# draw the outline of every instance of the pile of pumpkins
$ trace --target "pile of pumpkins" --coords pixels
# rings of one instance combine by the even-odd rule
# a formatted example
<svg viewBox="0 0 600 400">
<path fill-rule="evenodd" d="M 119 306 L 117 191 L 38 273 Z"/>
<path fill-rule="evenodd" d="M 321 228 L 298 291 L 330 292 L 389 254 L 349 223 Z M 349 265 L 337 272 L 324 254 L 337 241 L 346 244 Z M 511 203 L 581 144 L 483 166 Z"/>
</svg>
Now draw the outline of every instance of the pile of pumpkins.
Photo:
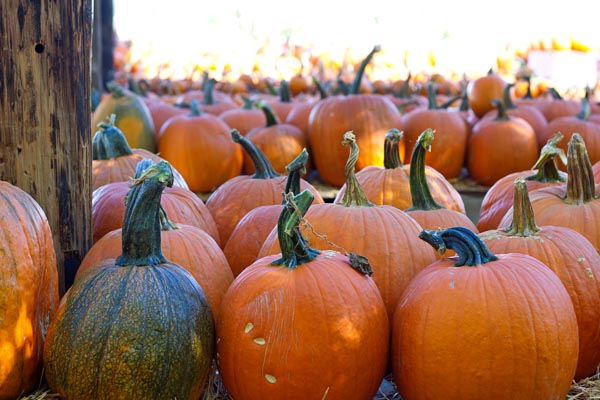
<svg viewBox="0 0 600 400">
<path fill-rule="evenodd" d="M 199 399 L 209 388 L 216 373 L 233 399 L 371 399 L 389 373 L 403 399 L 564 399 L 573 381 L 593 376 L 600 363 L 600 230 L 596 222 L 600 204 L 595 182 L 600 178 L 589 93 L 568 115 L 547 117 L 572 101 L 556 99 L 536 99 L 518 106 L 510 101 L 511 86 L 491 73 L 470 83 L 458 97 L 469 109 L 450 110 L 429 84 L 427 107 L 414 93 L 409 101 L 376 93 L 361 93 L 359 77 L 342 93 L 330 94 L 322 87 L 322 99 L 297 103 L 277 98 L 243 96 L 244 106 L 218 96 L 209 80 L 203 92 L 187 93 L 172 104 L 143 97 L 114 85 L 94 113 L 92 226 L 94 244 L 81 263 L 72 287 L 59 299 L 54 247 L 45 214 L 30 196 L 8 183 L 1 183 L 2 246 L 4 258 L 0 296 L 0 399 L 14 399 L 35 389 L 43 377 L 52 391 L 67 399 Z M 466 216 L 463 200 L 452 182 L 465 166 L 473 179 L 488 187 L 476 224 Z M 316 171 L 322 180 L 339 188 L 334 202 L 327 202 L 306 178 Z M 517 113 L 538 109 L 547 124 L 538 129 Z M 376 51 L 376 47 L 359 68 L 358 77 Z M 297 113 L 297 125 L 286 121 Z"/>
</svg>

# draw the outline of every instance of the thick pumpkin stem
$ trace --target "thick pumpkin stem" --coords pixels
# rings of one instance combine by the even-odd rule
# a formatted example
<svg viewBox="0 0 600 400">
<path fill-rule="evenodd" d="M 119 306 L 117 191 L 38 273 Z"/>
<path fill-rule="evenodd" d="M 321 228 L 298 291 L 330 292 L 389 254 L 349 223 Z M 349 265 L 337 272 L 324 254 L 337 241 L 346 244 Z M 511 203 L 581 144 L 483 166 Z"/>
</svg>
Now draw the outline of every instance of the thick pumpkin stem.
<svg viewBox="0 0 600 400">
<path fill-rule="evenodd" d="M 244 95 L 240 95 L 243 101 L 241 108 L 247 110 L 252 110 L 255 104 L 255 100 L 252 99 Z"/>
<path fill-rule="evenodd" d="M 518 177 L 514 183 L 513 217 L 513 219 L 510 225 L 504 229 L 508 234 L 509 236 L 528 237 L 534 236 L 540 229 L 537 225 L 535 220 L 533 208 L 529 198 L 526 180 L 522 177 Z"/>
<path fill-rule="evenodd" d="M 327 92 L 326 90 L 316 76 L 312 76 L 312 81 L 319 94 L 319 96 L 321 100 L 327 98 Z"/>
<path fill-rule="evenodd" d="M 425 170 L 426 166 L 425 160 L 426 156 L 426 152 L 431 150 L 431 145 L 434 139 L 434 130 L 429 128 L 421 133 L 413 149 L 410 166 L 409 179 L 410 191 L 411 189 L 412 206 L 406 211 L 425 210 L 434 210 L 444 208 L 435 201 L 431 193 L 427 182 Z"/>
<path fill-rule="evenodd" d="M 180 229 L 174 222 L 169 219 L 167 214 L 161 204 L 160 207 L 159 214 L 161 230 L 165 231 L 169 230 Z M 138 162 L 134 176 L 134 180 L 139 179 L 147 169 L 153 165 L 153 160 L 146 158 Z M 125 204 L 127 204 L 131 190 L 125 197 Z"/>
<path fill-rule="evenodd" d="M 384 169 L 394 169 L 403 166 L 399 153 L 399 145 L 404 133 L 395 128 L 391 128 L 386 134 L 384 141 Z"/>
<path fill-rule="evenodd" d="M 202 110 L 200 109 L 198 101 L 196 99 L 192 99 L 189 104 L 190 112 L 189 116 L 192 117 L 199 116 L 202 114 Z"/>
<path fill-rule="evenodd" d="M 568 177 L 567 184 L 567 194 L 565 203 L 575 205 L 587 203 L 595 199 L 595 184 L 592 165 L 590 161 L 584 141 L 581 135 L 577 133 L 573 133 L 568 145 L 567 160 L 567 173 Z"/>
<path fill-rule="evenodd" d="M 380 46 L 376 45 L 367 56 L 361 63 L 356 73 L 355 78 L 348 94 L 358 94 L 360 91 L 360 86 L 366 67 L 371 61 L 375 53 L 380 52 Z"/>
<path fill-rule="evenodd" d="M 513 83 L 507 83 L 503 91 L 503 102 L 506 110 L 509 110 L 514 109 L 517 107 L 514 103 L 512 99 L 511 93 L 511 89 L 516 85 Z"/>
<path fill-rule="evenodd" d="M 344 138 L 342 144 L 350 147 L 350 153 L 345 167 L 346 185 L 346 190 L 341 200 L 338 204 L 348 207 L 349 206 L 373 206 L 373 203 L 370 202 L 367 197 L 355 174 L 355 166 L 359 156 L 359 149 L 354 135 L 352 131 L 349 131 L 344 134 Z"/>
<path fill-rule="evenodd" d="M 214 87 L 217 82 L 214 78 L 207 80 L 205 87 L 204 85 L 203 90 L 202 103 L 205 105 L 213 105 L 217 103 L 214 97 L 213 91 Z"/>
<path fill-rule="evenodd" d="M 299 223 L 314 200 L 314 195 L 307 189 L 296 195 L 287 194 L 285 204 L 278 220 L 277 229 L 282 257 L 272 262 L 271 265 L 276 265 L 285 266 L 291 269 L 295 269 L 300 265 L 314 260 L 320 252 L 310 247 L 300 232 Z"/>
<path fill-rule="evenodd" d="M 285 204 L 286 200 L 286 196 L 289 192 L 293 195 L 300 193 L 300 186 L 301 176 L 306 173 L 306 163 L 308 159 L 308 153 L 305 147 L 294 160 L 286 166 L 286 170 L 288 174 L 286 185 L 282 197 L 282 204 Z"/>
<path fill-rule="evenodd" d="M 457 267 L 464 266 L 474 266 L 481 265 L 498 259 L 487 247 L 478 235 L 469 229 L 464 227 L 457 226 L 441 230 L 422 230 L 418 237 L 430 244 L 439 254 L 443 255 L 447 249 L 454 250 L 458 256 L 458 260 L 453 264 Z"/>
<path fill-rule="evenodd" d="M 125 96 L 126 92 L 125 93 L 125 88 L 113 81 L 109 81 L 106 85 L 113 98 L 117 99 L 122 97 Z"/>
<path fill-rule="evenodd" d="M 266 120 L 266 125 L 264 126 L 269 127 L 274 126 L 280 124 L 280 122 L 272 108 L 272 107 L 263 101 L 260 101 L 255 104 L 258 109 L 262 110 L 265 116 Z"/>
<path fill-rule="evenodd" d="M 252 160 L 256 172 L 252 176 L 253 179 L 266 179 L 275 178 L 281 176 L 273 168 L 271 163 L 260 149 L 248 139 L 240 134 L 240 132 L 236 129 L 232 129 L 231 134 L 234 142 L 239 143 Z"/>
<path fill-rule="evenodd" d="M 407 79 L 403 81 L 401 86 L 399 90 L 393 94 L 394 97 L 403 99 L 407 99 L 411 98 L 410 87 L 410 80 L 412 76 L 411 72 L 408 73 Z"/>
<path fill-rule="evenodd" d="M 280 83 L 279 92 L 279 98 L 281 102 L 283 102 L 287 103 L 291 102 L 291 95 L 288 82 L 284 80 L 283 79 Z"/>
<path fill-rule="evenodd" d="M 505 105 L 504 105 L 503 101 L 502 101 L 498 99 L 495 99 L 490 102 L 496 107 L 498 113 L 495 119 L 495 121 L 508 121 L 511 117 L 507 114 Z"/>
<path fill-rule="evenodd" d="M 582 98 L 581 103 L 581 108 L 578 114 L 577 113 L 577 118 L 583 121 L 588 121 L 591 114 L 591 106 L 589 100 L 586 95 L 586 97 Z"/>
<path fill-rule="evenodd" d="M 122 253 L 114 263 L 119 266 L 139 266 L 160 264 L 166 262 L 161 250 L 160 201 L 163 190 L 173 185 L 173 172 L 169 162 L 162 160 L 143 171 L 140 177 L 134 180 L 127 196 L 126 209 L 122 232 Z"/>
<path fill-rule="evenodd" d="M 98 125 L 99 130 L 94 135 L 92 143 L 92 160 L 106 160 L 116 158 L 133 154 L 131 149 L 124 134 L 115 124 L 116 118 L 116 114 L 111 114 L 111 116 L 107 118 L 106 122 L 100 122 Z"/>
<path fill-rule="evenodd" d="M 540 155 L 537 161 L 533 167 L 533 169 L 537 169 L 536 173 L 525 178 L 526 180 L 550 183 L 565 182 L 566 180 L 557 167 L 556 162 L 557 156 L 566 166 L 567 162 L 567 158 L 563 150 L 556 145 L 565 137 L 558 131 L 552 138 L 550 138 L 540 151 Z"/>
</svg>

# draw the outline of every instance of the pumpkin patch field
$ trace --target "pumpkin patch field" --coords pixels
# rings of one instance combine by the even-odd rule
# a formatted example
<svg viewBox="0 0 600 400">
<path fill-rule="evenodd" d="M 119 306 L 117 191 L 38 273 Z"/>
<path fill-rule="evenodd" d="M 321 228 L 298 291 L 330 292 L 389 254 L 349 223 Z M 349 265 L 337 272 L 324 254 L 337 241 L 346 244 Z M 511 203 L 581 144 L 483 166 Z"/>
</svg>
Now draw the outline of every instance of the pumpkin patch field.
<svg viewBox="0 0 600 400">
<path fill-rule="evenodd" d="M 51 136 L 51 153 L 63 146 L 86 161 L 79 169 L 67 169 L 55 158 L 29 150 L 47 131 L 30 131 L 10 153 L 17 162 L 21 153 L 32 153 L 42 161 L 33 168 L 10 162 L 24 177 L 0 180 L 0 393 L 0 400 L 587 400 L 600 399 L 600 85 L 570 86 L 542 77 L 532 68 L 534 54 L 562 52 L 592 54 L 596 51 L 573 39 L 566 48 L 556 41 L 534 44 L 477 72 L 437 71 L 433 52 L 425 69 L 403 70 L 383 78 L 375 72 L 381 64 L 395 68 L 383 45 L 373 45 L 363 55 L 335 60 L 288 45 L 271 66 L 256 61 L 251 70 L 235 73 L 229 63 L 199 63 L 182 78 L 166 62 L 158 72 L 132 56 L 130 44 L 118 41 L 110 59 L 112 76 L 98 88 L 88 84 L 75 98 L 86 111 L 73 110 L 84 129 L 70 134 L 84 144 L 78 148 L 64 136 Z M 47 202 L 51 189 L 36 190 L 48 170 L 61 183 L 58 202 Z M 76 224 L 87 232 L 81 252 L 65 248 Z M 42 111 L 13 100 L 11 108 L 30 116 Z M 60 106 L 51 113 L 51 132 L 61 131 Z M 42 39 L 32 49 L 38 56 L 56 48 Z M 66 194 L 83 201 L 80 221 L 73 217 L 74 204 Z M 14 120 L 0 120 L 0 132 L 16 132 Z M 24 89 L 11 83 L 11 94 L 2 98 L 22 99 Z M 27 26 L 32 16 L 18 6 Z M 1 135 L 11 147 L 16 136 Z"/>
</svg>

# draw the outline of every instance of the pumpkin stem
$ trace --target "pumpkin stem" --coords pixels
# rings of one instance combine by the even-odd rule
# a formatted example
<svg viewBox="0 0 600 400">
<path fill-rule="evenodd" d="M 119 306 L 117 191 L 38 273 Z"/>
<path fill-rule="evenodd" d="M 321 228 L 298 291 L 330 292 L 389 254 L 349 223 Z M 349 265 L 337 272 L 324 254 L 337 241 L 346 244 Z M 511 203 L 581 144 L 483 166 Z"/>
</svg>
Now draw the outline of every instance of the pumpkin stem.
<svg viewBox="0 0 600 400">
<path fill-rule="evenodd" d="M 274 126 L 280 124 L 280 122 L 277 116 L 273 110 L 271 106 L 263 101 L 258 101 L 260 102 L 255 103 L 256 108 L 262 110 L 266 118 L 266 125 L 264 126 L 269 127 Z"/>
<path fill-rule="evenodd" d="M 205 85 L 203 86 L 203 90 L 202 103 L 205 105 L 213 105 L 217 103 L 214 97 L 213 91 L 215 85 L 217 81 L 213 78 L 207 80 Z"/>
<path fill-rule="evenodd" d="M 441 230 L 422 230 L 419 235 L 419 238 L 427 242 L 441 255 L 445 254 L 446 249 L 454 250 L 458 256 L 458 260 L 454 264 L 455 267 L 480 265 L 497 260 L 497 256 L 492 253 L 478 235 L 469 229 L 464 227 L 457 226 Z"/>
<path fill-rule="evenodd" d="M 272 262 L 271 265 L 276 265 L 285 266 L 291 269 L 295 269 L 300 265 L 314 260 L 320 252 L 310 247 L 300 232 L 299 223 L 314 200 L 314 196 L 307 188 L 300 193 L 295 195 L 289 193 L 285 195 L 286 201 L 278 220 L 277 229 L 282 257 Z"/>
<path fill-rule="evenodd" d="M 397 98 L 406 99 L 411 98 L 410 89 L 410 80 L 412 76 L 410 71 L 407 77 L 407 78 L 407 79 L 402 82 L 402 84 L 399 89 L 393 96 Z"/>
<path fill-rule="evenodd" d="M 575 205 L 587 203 L 595 199 L 595 184 L 592 165 L 590 161 L 584 141 L 582 137 L 579 133 L 573 133 L 568 145 L 567 160 L 567 193 L 565 201 L 568 204 Z"/>
<path fill-rule="evenodd" d="M 253 109 L 255 102 L 254 100 L 242 94 L 243 95 L 240 95 L 243 101 L 243 105 L 241 107 L 242 109 L 249 110 Z"/>
<path fill-rule="evenodd" d="M 97 125 L 99 129 L 94 135 L 92 142 L 92 160 L 105 160 L 112 159 L 133 154 L 131 149 L 124 134 L 115 124 L 116 118 L 116 114 L 111 114 L 107 119 L 107 121 L 102 121 Z"/>
<path fill-rule="evenodd" d="M 399 144 L 403 136 L 403 132 L 398 130 L 397 128 L 392 128 L 385 134 L 384 145 L 384 169 L 394 169 L 403 166 L 399 153 Z"/>
<path fill-rule="evenodd" d="M 319 94 L 321 100 L 326 98 L 327 96 L 327 92 L 326 90 L 316 76 L 312 76 L 312 81 L 316 88 Z"/>
<path fill-rule="evenodd" d="M 283 102 L 287 103 L 291 102 L 291 95 L 288 82 L 286 80 L 282 80 L 280 83 L 279 92 L 279 98 L 281 102 Z"/>
<path fill-rule="evenodd" d="M 117 83 L 113 81 L 111 81 L 106 84 L 107 88 L 111 94 L 112 97 L 116 99 L 120 98 L 126 95 L 125 88 Z"/>
<path fill-rule="evenodd" d="M 547 89 L 547 93 L 549 93 L 554 100 L 564 100 L 563 98 L 555 88 L 552 87 Z"/>
<path fill-rule="evenodd" d="M 426 86 L 427 97 L 428 101 L 428 110 L 434 110 L 438 109 L 435 85 L 433 82 L 429 81 Z"/>
<path fill-rule="evenodd" d="M 166 262 L 161 250 L 160 201 L 162 193 L 165 187 L 171 187 L 173 183 L 173 172 L 169 162 L 162 160 L 142 171 L 138 178 L 134 179 L 130 190 L 126 198 L 126 209 L 123 223 L 122 236 L 122 253 L 114 263 L 119 266 L 128 266 L 135 265 L 139 266 L 160 264 Z"/>
<path fill-rule="evenodd" d="M 557 132 L 553 137 L 548 140 L 541 150 L 539 158 L 533 167 L 533 169 L 537 169 L 536 173 L 525 178 L 526 180 L 533 181 L 553 183 L 560 182 L 565 182 L 566 180 L 557 167 L 556 162 L 557 156 L 566 166 L 567 162 L 567 158 L 563 150 L 557 147 L 557 145 L 564 137 L 561 132 Z"/>
<path fill-rule="evenodd" d="M 192 117 L 200 116 L 202 113 L 202 112 L 199 106 L 199 102 L 195 99 L 194 99 L 190 101 L 189 105 L 190 111 L 191 109 L 189 116 Z"/>
<path fill-rule="evenodd" d="M 295 159 L 290 162 L 286 167 L 286 171 L 288 172 L 288 175 L 285 188 L 282 197 L 282 204 L 285 204 L 286 200 L 286 194 L 291 193 L 294 195 L 298 194 L 300 191 L 300 184 L 301 176 L 306 173 L 306 165 L 308 158 L 308 153 L 305 147 Z"/>
<path fill-rule="evenodd" d="M 591 106 L 588 98 L 587 97 L 583 97 L 581 101 L 581 107 L 579 112 L 576 117 L 580 120 L 584 121 L 588 121 L 591 114 Z"/>
<path fill-rule="evenodd" d="M 412 201 L 412 206 L 406 211 L 425 210 L 434 210 L 444 208 L 435 201 L 431 193 L 427 182 L 425 170 L 426 166 L 425 160 L 426 152 L 431 150 L 431 145 L 434 139 L 434 135 L 435 131 L 429 128 L 420 134 L 413 150 L 410 166 L 409 177 L 409 183 Z"/>
<path fill-rule="evenodd" d="M 540 229 L 535 222 L 534 211 L 528 195 L 528 189 L 526 184 L 526 180 L 522 177 L 517 177 L 514 182 L 513 218 L 511 224 L 503 230 L 510 236 L 527 237 L 534 236 Z"/>
<path fill-rule="evenodd" d="M 344 134 L 342 144 L 350 147 L 349 157 L 345 166 L 346 186 L 346 190 L 341 200 L 338 204 L 348 207 L 349 206 L 373 206 L 373 203 L 370 202 L 367 197 L 355 174 L 355 165 L 359 156 L 359 150 L 353 131 L 349 131 Z"/>
<path fill-rule="evenodd" d="M 373 58 L 374 54 L 380 51 L 380 46 L 376 45 L 367 56 L 361 63 L 358 69 L 354 80 L 349 92 L 349 94 L 358 94 L 360 91 L 360 86 L 366 67 L 370 62 Z"/>
<path fill-rule="evenodd" d="M 511 93 L 511 89 L 515 86 L 515 84 L 511 82 L 512 83 L 507 83 L 503 91 L 503 100 L 506 110 L 509 110 L 517 108 L 512 99 Z"/>
<path fill-rule="evenodd" d="M 506 108 L 502 100 L 496 99 L 495 99 L 490 102 L 496 107 L 496 108 L 498 112 L 495 121 L 508 121 L 510 118 L 506 111 Z"/>
<path fill-rule="evenodd" d="M 247 154 L 249 155 L 253 163 L 256 172 L 252 176 L 253 179 L 264 179 L 275 178 L 281 176 L 273 168 L 271 163 L 262 151 L 253 143 L 248 139 L 240 134 L 240 132 L 236 129 L 232 129 L 231 134 L 234 142 L 239 143 Z"/>
</svg>

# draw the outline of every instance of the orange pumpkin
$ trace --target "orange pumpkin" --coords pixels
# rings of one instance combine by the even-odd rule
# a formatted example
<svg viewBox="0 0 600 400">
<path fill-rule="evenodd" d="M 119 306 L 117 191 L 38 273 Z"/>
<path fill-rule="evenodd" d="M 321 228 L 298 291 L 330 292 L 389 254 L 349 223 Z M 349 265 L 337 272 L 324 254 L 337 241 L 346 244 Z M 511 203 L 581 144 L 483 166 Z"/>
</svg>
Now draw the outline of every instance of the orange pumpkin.
<svg viewBox="0 0 600 400">
<path fill-rule="evenodd" d="M 541 261 L 556 273 L 565 286 L 573 302 L 578 323 L 579 341 L 579 355 L 575 377 L 575 382 L 595 374 L 600 363 L 600 281 L 590 278 L 600 276 L 600 255 L 590 241 L 573 229 L 559 226 L 537 226 L 529 198 L 526 181 L 522 176 L 514 180 L 514 198 L 513 219 L 510 225 L 482 233 L 480 237 L 493 253 L 521 253 L 530 255 Z"/>
<path fill-rule="evenodd" d="M 392 357 L 394 381 L 402 398 L 417 400 L 433 399 L 456 400 L 476 399 L 547 400 L 563 400 L 570 388 L 577 364 L 578 350 L 578 332 L 576 315 L 569 294 L 556 274 L 540 261 L 531 256 L 517 253 L 493 255 L 475 233 L 460 226 L 440 231 L 424 231 L 419 235 L 441 253 L 447 248 L 454 250 L 458 255 L 439 260 L 426 267 L 413 279 L 398 302 L 392 325 Z"/>
<path fill-rule="evenodd" d="M 494 100 L 503 98 L 503 92 L 506 85 L 507 84 L 502 77 L 490 69 L 487 74 L 483 76 L 470 81 L 467 86 L 467 94 L 469 107 L 473 110 L 474 114 L 479 118 L 491 110 L 495 108 L 492 102 Z"/>
<path fill-rule="evenodd" d="M 239 400 L 254 400 L 275 399 L 298 400 L 329 398 L 334 399 L 368 399 L 374 396 L 385 374 L 389 342 L 389 324 L 383 301 L 375 283 L 369 276 L 368 265 L 352 264 L 352 258 L 333 251 L 321 252 L 309 247 L 297 228 L 301 218 L 311 204 L 312 192 L 305 190 L 286 202 L 277 226 L 283 241 L 280 254 L 261 258 L 247 268 L 235 279 L 223 299 L 217 331 L 218 368 L 225 388 L 232 397 Z"/>
<path fill-rule="evenodd" d="M 0 181 L 0 233 L 1 262 L 0 267 L 0 400 L 14 400 L 38 387 L 42 377 L 42 355 L 46 332 L 59 304 L 59 280 L 54 245 L 49 223 L 43 210 L 33 197 L 18 187 L 4 181 Z"/>
<path fill-rule="evenodd" d="M 243 102 L 242 106 L 235 109 L 227 110 L 219 114 L 219 118 L 223 120 L 227 125 L 233 129 L 236 129 L 244 136 L 252 129 L 266 124 L 266 118 L 264 112 L 254 107 L 255 101 L 245 96 L 242 96 Z"/>
</svg>

